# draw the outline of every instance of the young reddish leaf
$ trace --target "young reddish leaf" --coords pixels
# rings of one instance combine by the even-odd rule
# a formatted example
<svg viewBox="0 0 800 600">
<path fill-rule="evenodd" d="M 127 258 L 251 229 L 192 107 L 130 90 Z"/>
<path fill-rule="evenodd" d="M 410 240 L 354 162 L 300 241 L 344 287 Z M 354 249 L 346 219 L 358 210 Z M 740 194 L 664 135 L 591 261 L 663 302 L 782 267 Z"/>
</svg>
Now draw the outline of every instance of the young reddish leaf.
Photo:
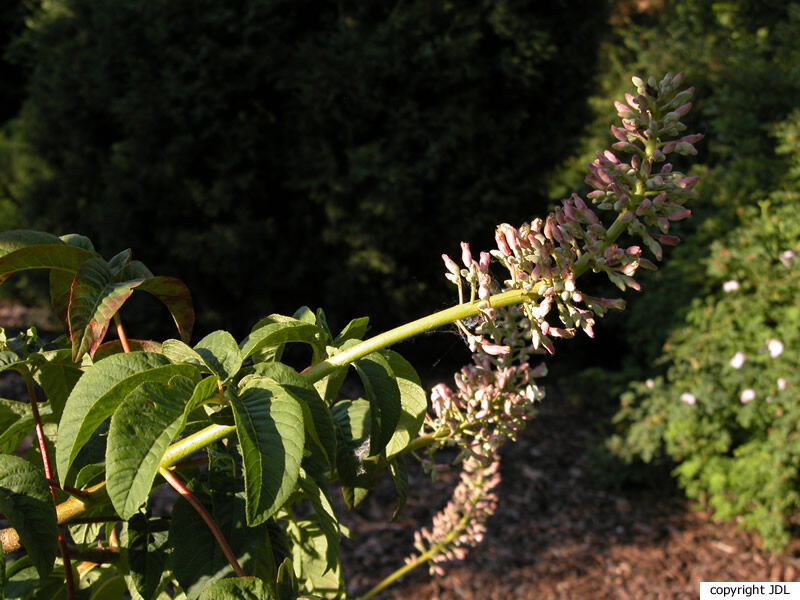
<svg viewBox="0 0 800 600">
<path fill-rule="evenodd" d="M 191 295 L 187 286 L 181 280 L 171 277 L 158 276 L 145 279 L 138 287 L 139 290 L 152 294 L 166 306 L 173 318 L 181 338 L 186 343 L 190 340 L 195 318 Z"/>
<path fill-rule="evenodd" d="M 72 285 L 68 313 L 69 334 L 72 342 L 72 359 L 77 362 L 86 353 L 93 354 L 102 341 L 113 317 L 132 293 L 134 289 L 141 284 L 143 280 L 136 280 L 119 283 L 113 283 L 114 276 L 113 271 L 102 258 L 90 258 L 81 265 L 76 274 Z"/>
</svg>

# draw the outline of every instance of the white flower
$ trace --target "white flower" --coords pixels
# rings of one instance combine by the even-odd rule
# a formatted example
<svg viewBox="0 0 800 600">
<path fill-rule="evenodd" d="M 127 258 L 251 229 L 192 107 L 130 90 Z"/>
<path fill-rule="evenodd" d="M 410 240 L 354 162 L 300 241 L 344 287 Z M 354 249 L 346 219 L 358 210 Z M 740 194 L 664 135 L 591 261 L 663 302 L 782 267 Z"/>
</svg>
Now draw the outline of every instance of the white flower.
<svg viewBox="0 0 800 600">
<path fill-rule="evenodd" d="M 783 377 L 779 377 L 781 378 L 778 378 L 777 383 L 778 390 L 783 391 L 786 389 L 787 385 L 786 381 Z"/>
<path fill-rule="evenodd" d="M 739 287 L 739 282 L 735 280 L 728 280 L 730 281 L 726 281 L 723 285 L 723 290 L 726 292 L 731 292 L 737 290 Z"/>
<path fill-rule="evenodd" d="M 746 359 L 745 354 L 739 351 L 733 356 L 729 362 L 730 366 L 736 369 L 741 368 L 744 363 Z"/>
<path fill-rule="evenodd" d="M 755 391 L 750 388 L 743 390 L 740 397 L 741 403 L 745 404 L 755 399 Z"/>
<path fill-rule="evenodd" d="M 774 358 L 778 357 L 783 351 L 784 347 L 783 343 L 776 339 L 771 339 L 767 341 L 767 348 L 771 357 Z"/>
<path fill-rule="evenodd" d="M 792 259 L 796 258 L 796 254 L 791 250 L 785 250 L 779 257 L 779 259 L 784 266 L 788 268 L 790 267 L 791 261 Z"/>
<path fill-rule="evenodd" d="M 697 402 L 695 396 L 689 393 L 683 393 L 680 398 L 683 402 L 689 405 L 693 405 Z"/>
<path fill-rule="evenodd" d="M 647 379 L 645 383 L 645 384 L 648 389 L 652 389 L 655 387 L 655 383 L 653 379 Z"/>
</svg>

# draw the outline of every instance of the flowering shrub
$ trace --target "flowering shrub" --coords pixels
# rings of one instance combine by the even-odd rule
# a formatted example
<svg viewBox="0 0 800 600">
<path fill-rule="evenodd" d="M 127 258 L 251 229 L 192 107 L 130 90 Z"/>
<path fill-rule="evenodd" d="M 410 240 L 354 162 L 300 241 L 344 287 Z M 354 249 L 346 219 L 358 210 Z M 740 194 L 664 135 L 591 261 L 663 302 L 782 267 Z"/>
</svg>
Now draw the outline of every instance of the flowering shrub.
<svg viewBox="0 0 800 600">
<path fill-rule="evenodd" d="M 611 440 L 611 447 L 622 456 L 652 461 L 663 453 L 677 463 L 675 474 L 689 497 L 707 502 L 720 518 L 735 519 L 758 531 L 770 547 L 778 547 L 788 542 L 788 521 L 800 507 L 800 406 L 797 401 L 800 377 L 797 367 L 800 356 L 800 312 L 797 301 L 800 284 L 800 218 L 797 213 L 799 170 L 792 169 L 782 191 L 775 192 L 757 208 L 741 211 L 741 225 L 713 245 L 713 253 L 705 262 L 708 283 L 713 292 L 694 303 L 683 326 L 672 333 L 664 349 L 665 373 L 634 385 L 622 398 L 622 407 L 615 418 L 627 431 Z M 783 152 L 794 154 L 794 165 L 800 165 L 800 143 L 797 135 L 800 117 L 798 113 L 780 128 Z"/>
<path fill-rule="evenodd" d="M 189 346 L 194 317 L 189 291 L 178 279 L 155 276 L 127 250 L 105 261 L 85 236 L 16 231 L 0 234 L 0 280 L 27 269 L 49 269 L 52 304 L 68 334 L 47 343 L 32 330 L 13 338 L 0 335 L 0 369 L 18 371 L 27 383 L 28 403 L 0 400 L 0 511 L 11 526 L 0 532 L 4 552 L 26 551 L 0 572 L 6 596 L 121 598 L 249 599 L 342 598 L 346 593 L 338 558 L 339 539 L 348 532 L 338 522 L 327 493 L 335 484 L 351 509 L 362 501 L 379 475 L 388 470 L 397 487 L 398 513 L 408 495 L 407 457 L 419 456 L 435 472 L 435 450 L 447 445 L 459 447 L 464 472 L 450 502 L 415 539 L 416 554 L 361 599 L 368 600 L 411 568 L 460 557 L 481 538 L 485 521 L 495 508 L 500 446 L 514 439 L 543 393 L 534 381 L 546 371 L 532 359 L 554 351 L 553 338 L 572 338 L 579 329 L 592 336 L 596 318 L 625 305 L 621 299 L 594 297 L 578 289 L 577 279 L 589 270 L 605 275 L 622 290 L 640 287 L 634 278 L 638 267 L 654 268 L 641 246 L 620 244 L 622 234 L 634 235 L 657 260 L 664 244 L 676 244 L 669 223 L 690 216 L 686 203 L 697 180 L 675 170 L 667 160 L 669 153 L 694 154 L 698 135 L 684 135 L 680 117 L 690 109 L 691 90 L 680 91 L 681 74 L 660 80 L 633 78 L 637 93 L 616 104 L 622 127 L 612 127 L 615 151 L 600 152 L 589 168 L 589 203 L 574 193 L 551 214 L 516 227 L 501 223 L 496 232 L 497 247 L 475 260 L 468 244 L 462 244 L 461 266 L 445 255 L 446 277 L 458 288 L 459 304 L 363 341 L 368 319 L 354 319 L 339 333 L 332 332 L 322 310 L 299 309 L 293 316 L 271 315 L 258 322 L 241 342 L 218 330 Z M 406 338 L 454 322 L 474 353 L 472 363 L 455 376 L 455 389 L 436 385 L 429 401 L 411 364 L 388 347 Z M 174 318 L 180 338 L 161 342 L 129 339 L 118 311 L 135 291 L 146 291 L 161 300 Z M 153 516 L 149 497 L 164 481 L 182 495 L 169 517 Z M 298 372 L 280 359 L 291 342 L 310 346 L 312 363 Z M 362 380 L 364 398 L 341 399 L 339 390 L 350 366 Z M 38 443 L 24 458 L 11 454 L 31 430 Z M 103 343 L 112 324 L 120 339 Z M 34 384 L 39 384 L 48 401 L 38 400 Z M 604 224 L 603 210 L 615 217 Z"/>
</svg>

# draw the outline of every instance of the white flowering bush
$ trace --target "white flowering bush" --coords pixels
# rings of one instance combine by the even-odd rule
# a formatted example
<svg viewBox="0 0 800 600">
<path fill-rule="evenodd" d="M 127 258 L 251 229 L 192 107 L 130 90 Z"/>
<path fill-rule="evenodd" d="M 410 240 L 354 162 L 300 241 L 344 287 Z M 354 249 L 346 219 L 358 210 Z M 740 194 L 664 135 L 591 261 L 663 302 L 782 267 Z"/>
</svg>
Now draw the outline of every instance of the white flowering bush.
<svg viewBox="0 0 800 600">
<path fill-rule="evenodd" d="M 664 348 L 662 374 L 635 384 L 622 397 L 622 406 L 615 419 L 625 432 L 610 440 L 614 452 L 629 459 L 637 456 L 649 462 L 665 456 L 675 462 L 675 474 L 688 496 L 708 504 L 719 518 L 734 519 L 759 532 L 769 547 L 780 547 L 789 540 L 788 526 L 800 509 L 800 373 L 797 368 L 800 357 L 800 231 L 798 170 L 791 171 L 783 187 L 757 206 L 741 212 L 741 225 L 713 245 L 713 254 L 704 262 L 711 294 L 695 301 L 682 327 L 672 332 Z M 795 164 L 800 166 L 800 115 L 796 114 L 780 128 L 782 151 L 795 155 Z"/>
</svg>

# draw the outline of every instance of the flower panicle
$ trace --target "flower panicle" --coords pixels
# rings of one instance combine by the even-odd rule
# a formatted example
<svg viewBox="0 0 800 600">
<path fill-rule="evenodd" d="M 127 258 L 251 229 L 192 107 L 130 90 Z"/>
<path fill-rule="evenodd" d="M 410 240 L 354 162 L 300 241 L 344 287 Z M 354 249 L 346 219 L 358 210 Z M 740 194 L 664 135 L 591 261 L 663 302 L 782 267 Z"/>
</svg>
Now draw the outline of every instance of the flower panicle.
<svg viewBox="0 0 800 600">
<path fill-rule="evenodd" d="M 675 169 L 667 159 L 670 154 L 694 155 L 701 134 L 685 134 L 686 126 L 679 120 L 690 110 L 693 88 L 679 90 L 682 73 L 660 79 L 633 77 L 636 94 L 626 94 L 625 101 L 615 103 L 622 126 L 612 125 L 611 132 L 616 140 L 611 149 L 597 152 L 585 180 L 593 188 L 585 200 L 576 193 L 565 199 L 545 219 L 537 218 L 516 228 L 505 222 L 495 229 L 496 248 L 480 254 L 481 260 L 475 261 L 467 243 L 462 243 L 462 268 L 446 255 L 447 278 L 459 287 L 459 299 L 463 302 L 462 287 L 470 289 L 469 301 L 483 302 L 484 325 L 468 337 L 471 350 L 515 359 L 515 353 L 504 349 L 516 347 L 506 339 L 519 325 L 505 326 L 504 320 L 521 321 L 532 352 L 553 353 L 553 337 L 572 337 L 579 329 L 591 337 L 596 318 L 601 317 L 610 309 L 622 309 L 622 300 L 593 298 L 576 289 L 576 279 L 588 269 L 603 273 L 622 291 L 641 288 L 634 276 L 639 268 L 656 269 L 654 262 L 644 254 L 647 250 L 657 262 L 663 258 L 663 246 L 677 245 L 679 238 L 670 233 L 670 223 L 690 217 L 691 212 L 686 205 L 698 180 Z M 491 295 L 513 289 L 524 291 L 528 298 L 521 311 L 512 308 L 498 309 L 489 306 Z M 490 258 L 509 273 L 502 281 L 496 280 L 491 273 Z M 616 241 L 623 232 L 641 239 L 641 244 L 622 245 Z M 599 214 L 609 210 L 617 216 L 614 225 L 606 226 Z M 552 313 L 556 313 L 559 323 L 552 323 Z"/>
<path fill-rule="evenodd" d="M 656 269 L 645 250 L 658 262 L 663 256 L 663 246 L 675 246 L 680 239 L 670 232 L 670 224 L 692 215 L 686 205 L 698 180 L 679 171 L 667 160 L 670 154 L 694 155 L 702 134 L 687 134 L 681 118 L 689 112 L 694 88 L 678 89 L 684 75 L 680 73 L 660 79 L 633 77 L 636 94 L 625 94 L 625 101 L 614 102 L 621 122 L 610 129 L 616 141 L 610 149 L 597 153 L 584 180 L 594 189 L 583 198 L 576 193 L 565 199 L 545 218 L 536 218 L 517 227 L 502 222 L 495 230 L 496 249 L 480 253 L 477 262 L 467 242 L 461 245 L 461 264 L 443 254 L 448 279 L 459 288 L 459 302 L 475 302 L 482 318 L 476 327 L 456 322 L 473 353 L 473 363 L 456 374 L 453 388 L 440 383 L 431 390 L 431 410 L 423 424 L 423 431 L 435 440 L 428 452 L 447 444 L 459 445 L 467 479 L 495 465 L 500 446 L 516 437 L 535 412 L 535 402 L 544 398 L 544 391 L 533 379 L 546 374 L 546 366 L 531 367 L 536 356 L 555 352 L 553 338 L 572 338 L 579 329 L 593 337 L 595 321 L 611 310 L 624 310 L 625 304 L 621 298 L 597 298 L 579 290 L 575 280 L 588 270 L 603 274 L 622 291 L 641 288 L 634 277 L 639 268 Z M 479 537 L 480 527 L 492 505 L 469 504 L 464 475 L 450 503 L 436 518 L 431 529 L 419 532 L 416 547 L 422 553 L 438 548 L 430 560 L 438 571 L 441 561 L 461 557 L 470 543 Z M 491 295 L 512 290 L 523 291 L 527 300 L 521 304 L 500 308 L 491 306 Z M 641 240 L 641 245 L 617 242 L 623 232 Z M 491 270 L 498 263 L 508 275 L 498 280 Z M 601 216 L 605 210 L 615 215 L 613 223 L 607 226 Z M 696 398 L 687 392 L 680 399 L 694 405 Z M 447 536 L 456 536 L 454 545 L 448 551 Z M 464 529 L 472 518 L 477 529 Z M 467 489 L 478 489 L 481 485 L 471 482 Z"/>
</svg>

